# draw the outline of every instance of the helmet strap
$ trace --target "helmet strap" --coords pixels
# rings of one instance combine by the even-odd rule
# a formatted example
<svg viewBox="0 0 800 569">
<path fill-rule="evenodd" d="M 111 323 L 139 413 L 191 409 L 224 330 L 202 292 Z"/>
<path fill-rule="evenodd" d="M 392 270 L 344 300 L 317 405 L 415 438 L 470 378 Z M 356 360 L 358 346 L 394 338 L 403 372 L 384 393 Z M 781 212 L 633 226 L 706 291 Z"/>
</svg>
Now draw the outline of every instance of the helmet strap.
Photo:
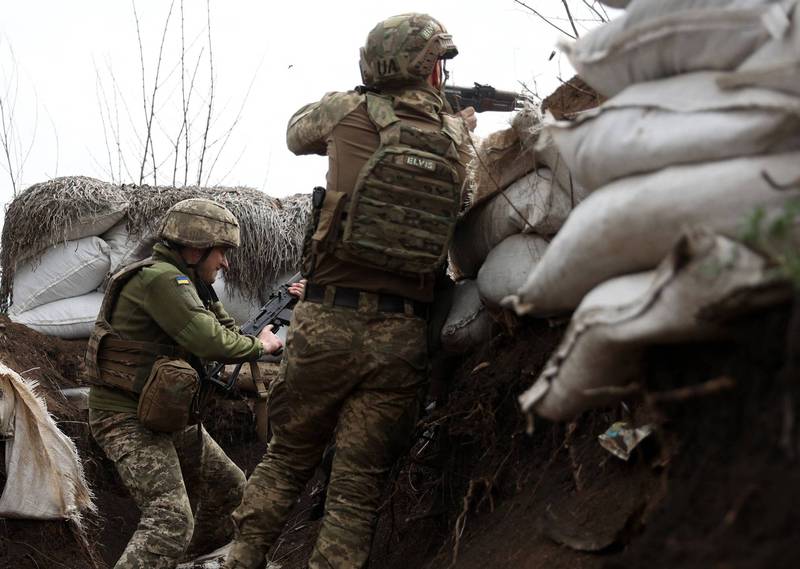
<svg viewBox="0 0 800 569">
<path fill-rule="evenodd" d="M 206 248 L 198 261 L 194 263 L 187 263 L 187 267 L 194 269 L 198 265 L 203 263 L 209 256 L 213 248 L 209 247 L 207 248 Z"/>
</svg>

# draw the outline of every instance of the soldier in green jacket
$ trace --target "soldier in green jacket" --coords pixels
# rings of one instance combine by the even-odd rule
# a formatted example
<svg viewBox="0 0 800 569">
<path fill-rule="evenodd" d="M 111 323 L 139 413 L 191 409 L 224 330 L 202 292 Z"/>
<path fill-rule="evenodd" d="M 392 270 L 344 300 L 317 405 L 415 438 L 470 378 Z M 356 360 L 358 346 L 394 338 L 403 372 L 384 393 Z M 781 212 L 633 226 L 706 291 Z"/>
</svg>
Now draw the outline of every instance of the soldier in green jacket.
<svg viewBox="0 0 800 569">
<path fill-rule="evenodd" d="M 90 427 L 95 440 L 114 463 L 122 480 L 141 511 L 140 524 L 115 567 L 121 569 L 172 569 L 186 554 L 212 550 L 230 540 L 233 528 L 229 515 L 240 502 L 246 477 L 200 425 L 186 425 L 191 400 L 173 410 L 152 388 L 159 380 L 168 386 L 189 379 L 187 385 L 194 386 L 206 360 L 231 363 L 257 360 L 262 354 L 278 351 L 283 343 L 268 329 L 257 337 L 241 335 L 211 288 L 219 269 L 227 267 L 226 250 L 239 246 L 239 223 L 223 205 L 206 199 L 189 199 L 172 206 L 165 216 L 152 257 L 124 268 L 111 277 L 87 352 L 87 367 L 90 383 Z M 162 419 L 178 421 L 176 425 L 152 427 L 142 416 L 141 402 L 148 396 L 149 409 L 162 413 Z M 302 283 L 292 287 L 293 294 L 302 295 Z"/>
</svg>

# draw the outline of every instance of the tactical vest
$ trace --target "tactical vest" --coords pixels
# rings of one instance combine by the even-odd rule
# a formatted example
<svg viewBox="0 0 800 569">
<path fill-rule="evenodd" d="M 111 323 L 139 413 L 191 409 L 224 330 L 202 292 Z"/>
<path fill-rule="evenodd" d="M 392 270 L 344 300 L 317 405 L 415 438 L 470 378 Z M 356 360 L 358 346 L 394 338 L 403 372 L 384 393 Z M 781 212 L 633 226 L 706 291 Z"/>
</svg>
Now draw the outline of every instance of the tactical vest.
<svg viewBox="0 0 800 569">
<path fill-rule="evenodd" d="M 155 263 L 154 259 L 147 259 L 126 266 L 111 277 L 92 333 L 88 341 L 86 357 L 87 377 L 90 383 L 101 386 L 112 387 L 139 394 L 146 381 L 155 360 L 160 356 L 165 356 L 184 359 L 189 358 L 189 353 L 178 346 L 122 339 L 113 329 L 110 323 L 112 313 L 123 286 L 140 270 Z"/>
<path fill-rule="evenodd" d="M 392 98 L 371 92 L 366 94 L 366 105 L 370 120 L 377 127 L 380 137 L 380 146 L 360 170 L 352 195 L 338 197 L 345 201 L 339 209 L 345 213 L 334 215 L 333 252 L 338 259 L 405 275 L 426 275 L 432 273 L 445 262 L 461 203 L 461 181 L 456 166 L 459 157 L 457 147 L 461 137 L 459 127 L 454 117 L 442 115 L 442 128 L 437 131 L 425 131 L 399 119 L 394 111 Z"/>
</svg>

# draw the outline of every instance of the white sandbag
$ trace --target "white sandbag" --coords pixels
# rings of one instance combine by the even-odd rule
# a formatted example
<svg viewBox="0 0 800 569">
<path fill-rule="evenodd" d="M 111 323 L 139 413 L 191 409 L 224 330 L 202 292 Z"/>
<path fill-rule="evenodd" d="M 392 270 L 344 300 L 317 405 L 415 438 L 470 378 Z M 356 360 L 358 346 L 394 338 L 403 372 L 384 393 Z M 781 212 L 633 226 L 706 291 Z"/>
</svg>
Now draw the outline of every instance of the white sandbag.
<svg viewBox="0 0 800 569">
<path fill-rule="evenodd" d="M 100 237 L 86 237 L 49 248 L 36 263 L 24 262 L 18 266 L 15 272 L 13 286 L 13 303 L 9 310 L 9 314 L 18 314 L 52 302 L 85 294 L 98 288 L 110 269 L 109 246 Z"/>
<path fill-rule="evenodd" d="M 152 254 L 152 242 L 130 236 L 126 226 L 126 221 L 123 220 L 100 236 L 109 245 L 110 271 L 112 274 L 128 264 L 147 258 Z"/>
<path fill-rule="evenodd" d="M 529 173 L 539 168 L 550 168 L 552 175 L 563 188 L 572 189 L 573 182 L 566 165 L 561 158 L 552 138 L 542 131 L 542 121 L 539 110 L 527 105 L 525 108 L 514 115 L 510 128 L 491 133 L 477 143 L 475 155 L 469 164 L 466 204 L 468 208 L 473 208 L 489 199 Z"/>
<path fill-rule="evenodd" d="M 606 24 L 591 31 L 575 42 L 561 46 L 579 75 L 596 90 L 606 96 L 613 96 L 629 85 L 693 71 L 708 70 L 733 70 L 770 38 L 770 31 L 762 18 L 770 10 L 779 11 L 785 15 L 786 11 L 779 0 L 632 0 L 622 15 Z"/>
<path fill-rule="evenodd" d="M 577 182 L 591 189 L 596 189 L 616 179 L 680 164 L 706 162 L 729 158 L 800 149 L 800 98 L 770 90 L 750 88 L 733 91 L 720 88 L 717 84 L 718 72 L 697 72 L 630 86 L 597 109 L 581 113 L 575 122 L 559 121 L 547 126 Z"/>
<path fill-rule="evenodd" d="M 490 198 L 536 168 L 535 148 L 541 124 L 541 117 L 538 109 L 529 106 L 516 114 L 508 128 L 490 133 L 475 144 L 475 155 L 469 163 L 466 203 L 468 207 L 473 207 Z"/>
<path fill-rule="evenodd" d="M 573 310 L 589 290 L 612 277 L 652 269 L 663 258 L 686 227 L 702 225 L 734 239 L 742 233 L 746 222 L 760 208 L 767 217 L 780 213 L 793 193 L 774 189 L 765 177 L 765 173 L 777 182 L 787 182 L 800 177 L 800 151 L 771 156 L 742 158 L 696 165 L 668 168 L 655 173 L 619 180 L 593 193 L 575 209 L 562 229 L 551 242 L 545 255 L 516 296 L 505 300 L 503 305 L 515 307 L 518 313 L 545 316 Z"/>
<path fill-rule="evenodd" d="M 88 338 L 94 326 L 103 298 L 103 294 L 99 292 L 91 292 L 81 296 L 55 301 L 18 314 L 8 314 L 11 320 L 24 325 L 43 334 L 69 339 Z"/>
<path fill-rule="evenodd" d="M 555 234 L 563 224 L 574 206 L 585 197 L 584 192 L 569 192 L 553 181 L 550 169 L 542 168 L 523 177 L 508 188 L 469 212 L 460 221 L 456 228 L 450 250 L 451 261 L 464 277 L 474 277 L 477 273 L 489 252 L 505 238 L 518 233 L 535 233 L 546 236 Z"/>
<path fill-rule="evenodd" d="M 774 36 L 747 59 L 732 73 L 722 75 L 718 80 L 721 86 L 728 88 L 751 86 L 774 89 L 800 96 L 800 6 L 800 2 L 795 1 L 788 19 L 782 20 L 777 13 L 768 21 Z"/>
<path fill-rule="evenodd" d="M 35 393 L 36 384 L 24 379 L 11 369 L 0 363 L 0 392 L 2 399 L 14 401 L 13 437 L 6 441 L 6 481 L 0 499 L 0 517 L 47 520 L 58 519 L 70 519 L 79 523 L 82 511 L 95 511 L 92 494 L 87 484 L 75 444 L 70 438 L 60 431 L 52 417 L 48 413 L 44 403 Z"/>
<path fill-rule="evenodd" d="M 462 280 L 457 283 L 450 312 L 441 332 L 441 339 L 442 347 L 449 352 L 463 354 L 476 347 L 485 343 L 490 339 L 493 320 L 486 309 L 479 296 L 477 285 L 474 280 Z"/>
<path fill-rule="evenodd" d="M 517 292 L 544 254 L 549 242 L 537 234 L 516 234 L 505 239 L 492 249 L 478 272 L 477 285 L 480 297 L 487 306 L 499 307 L 502 300 L 506 297 Z"/>
<path fill-rule="evenodd" d="M 519 397 L 522 408 L 552 420 L 569 420 L 584 410 L 613 402 L 621 396 L 615 388 L 642 381 L 641 358 L 645 348 L 651 345 L 705 340 L 722 337 L 726 332 L 725 321 L 733 316 L 789 298 L 791 290 L 787 283 L 776 278 L 776 273 L 761 256 L 730 240 L 703 232 L 696 232 L 682 238 L 657 271 L 619 278 L 601 285 L 589 294 L 574 315 L 564 338 L 533 386 Z"/>
</svg>

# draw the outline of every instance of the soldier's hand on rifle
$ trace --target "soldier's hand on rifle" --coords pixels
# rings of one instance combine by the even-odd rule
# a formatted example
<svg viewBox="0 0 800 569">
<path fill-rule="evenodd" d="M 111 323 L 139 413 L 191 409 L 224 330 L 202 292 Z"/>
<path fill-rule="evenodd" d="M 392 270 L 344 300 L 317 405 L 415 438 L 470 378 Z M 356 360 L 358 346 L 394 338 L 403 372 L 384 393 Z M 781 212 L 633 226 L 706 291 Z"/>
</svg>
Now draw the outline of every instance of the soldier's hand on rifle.
<svg viewBox="0 0 800 569">
<path fill-rule="evenodd" d="M 271 354 L 280 350 L 283 346 L 281 339 L 272 332 L 273 326 L 268 324 L 258 335 L 258 338 L 261 342 L 265 354 Z"/>
<path fill-rule="evenodd" d="M 463 109 L 456 114 L 464 120 L 466 125 L 470 132 L 474 131 L 477 125 L 477 115 L 474 107 L 470 106 Z"/>
<path fill-rule="evenodd" d="M 289 293 L 298 298 L 302 299 L 304 294 L 305 288 L 306 282 L 307 284 L 307 279 L 302 279 L 297 282 L 290 285 L 288 289 Z"/>
</svg>

